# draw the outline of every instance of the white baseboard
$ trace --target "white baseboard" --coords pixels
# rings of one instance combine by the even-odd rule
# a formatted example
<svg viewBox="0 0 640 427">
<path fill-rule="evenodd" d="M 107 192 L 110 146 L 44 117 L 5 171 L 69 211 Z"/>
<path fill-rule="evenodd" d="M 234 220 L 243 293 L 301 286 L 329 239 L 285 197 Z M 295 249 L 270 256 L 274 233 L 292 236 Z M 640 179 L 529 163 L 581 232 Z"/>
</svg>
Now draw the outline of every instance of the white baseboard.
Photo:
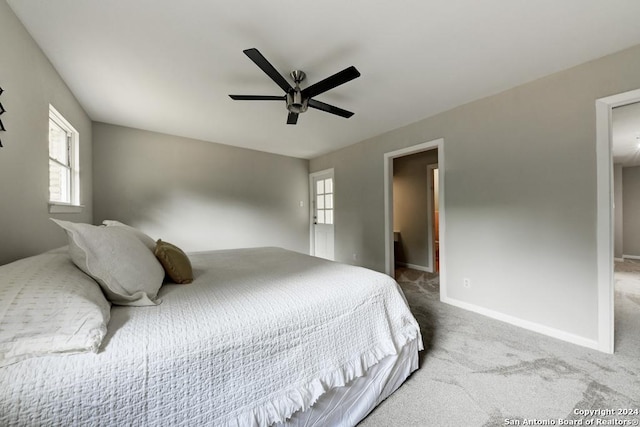
<svg viewBox="0 0 640 427">
<path fill-rule="evenodd" d="M 623 259 L 629 259 L 640 260 L 640 256 L 633 255 L 629 255 L 623 254 Z"/>
<path fill-rule="evenodd" d="M 397 262 L 396 264 L 400 266 L 413 269 L 430 273 L 433 273 L 433 268 L 431 268 L 414 264 L 408 263 Z"/>
<path fill-rule="evenodd" d="M 595 350 L 601 350 L 597 340 L 593 340 L 533 322 L 525 320 L 462 301 L 441 295 L 441 301 L 457 307 L 461 308 L 484 315 L 488 317 L 548 336 Z"/>
<path fill-rule="evenodd" d="M 618 258 L 614 257 L 614 261 L 623 262 L 624 260 L 624 255 L 622 258 Z"/>
</svg>

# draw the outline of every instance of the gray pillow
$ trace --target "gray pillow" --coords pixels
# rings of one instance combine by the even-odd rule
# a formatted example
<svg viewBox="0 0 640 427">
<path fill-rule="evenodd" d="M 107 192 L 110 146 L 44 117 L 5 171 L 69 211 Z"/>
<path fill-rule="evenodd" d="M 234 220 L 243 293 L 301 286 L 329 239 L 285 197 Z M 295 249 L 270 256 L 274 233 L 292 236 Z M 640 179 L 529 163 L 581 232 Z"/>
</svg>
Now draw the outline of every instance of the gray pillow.
<svg viewBox="0 0 640 427">
<path fill-rule="evenodd" d="M 156 299 L 157 293 L 161 286 L 164 278 L 164 270 L 154 255 L 135 235 L 122 227 L 99 227 L 88 224 L 76 223 L 52 219 L 67 232 L 69 243 L 69 253 L 73 262 L 83 271 L 92 277 L 99 283 L 108 299 L 115 304 L 136 306 L 155 305 L 159 303 Z"/>
<path fill-rule="evenodd" d="M 105 220 L 101 223 L 108 227 L 121 227 L 126 230 L 130 231 L 133 234 L 152 251 L 155 249 L 156 243 L 152 238 L 145 233 L 138 229 L 114 220 Z"/>
<path fill-rule="evenodd" d="M 107 326 L 110 316 L 110 304 L 105 298 L 98 284 L 74 265 L 67 253 L 50 252 L 16 261 L 0 267 L 0 366 L 5 366 L 27 358 L 58 353 L 97 352 L 107 331 Z"/>
</svg>

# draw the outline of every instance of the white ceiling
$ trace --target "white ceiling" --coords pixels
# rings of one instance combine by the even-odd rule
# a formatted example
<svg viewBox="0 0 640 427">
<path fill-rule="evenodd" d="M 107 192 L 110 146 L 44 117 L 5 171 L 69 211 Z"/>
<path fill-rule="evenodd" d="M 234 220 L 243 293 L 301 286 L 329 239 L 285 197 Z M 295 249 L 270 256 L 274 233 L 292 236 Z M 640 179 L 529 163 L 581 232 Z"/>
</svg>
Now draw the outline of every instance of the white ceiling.
<svg viewBox="0 0 640 427">
<path fill-rule="evenodd" d="M 373 0 L 278 0 L 215 1 L 211 0 L 7 0 L 93 120 L 304 158 L 311 158 L 500 91 L 640 43 L 640 0 L 407 0 L 400 2 Z M 227 94 L 252 94 L 281 95 L 281 89 L 241 52 L 255 46 L 284 75 L 296 68 L 308 73 L 305 87 L 353 64 L 363 76 L 316 98 L 356 113 L 348 120 L 313 109 L 301 115 L 297 126 L 286 125 L 285 103 L 232 101 Z"/>
<path fill-rule="evenodd" d="M 612 152 L 614 163 L 622 164 L 623 167 L 640 166 L 640 103 L 635 103 L 613 109 L 612 118 Z"/>
</svg>

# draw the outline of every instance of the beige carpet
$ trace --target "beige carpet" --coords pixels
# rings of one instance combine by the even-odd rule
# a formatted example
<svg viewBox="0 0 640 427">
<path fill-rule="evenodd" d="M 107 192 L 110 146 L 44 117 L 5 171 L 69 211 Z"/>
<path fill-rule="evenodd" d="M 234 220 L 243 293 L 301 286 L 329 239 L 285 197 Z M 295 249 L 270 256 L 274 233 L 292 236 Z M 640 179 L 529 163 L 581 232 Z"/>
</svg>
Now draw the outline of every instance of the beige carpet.
<svg viewBox="0 0 640 427">
<path fill-rule="evenodd" d="M 640 263 L 633 262 L 615 266 L 622 275 L 616 274 L 616 354 L 609 355 L 557 340 L 439 302 L 438 277 L 408 269 L 399 269 L 397 278 L 421 327 L 426 349 L 421 354 L 421 366 L 397 391 L 371 413 L 360 425 L 364 427 L 391 426 L 487 426 L 528 425 L 559 425 L 562 421 L 576 425 L 621 425 L 622 420 L 634 425 L 640 421 L 640 299 Z M 639 415 L 623 415 L 615 412 L 619 410 L 637 410 Z"/>
</svg>

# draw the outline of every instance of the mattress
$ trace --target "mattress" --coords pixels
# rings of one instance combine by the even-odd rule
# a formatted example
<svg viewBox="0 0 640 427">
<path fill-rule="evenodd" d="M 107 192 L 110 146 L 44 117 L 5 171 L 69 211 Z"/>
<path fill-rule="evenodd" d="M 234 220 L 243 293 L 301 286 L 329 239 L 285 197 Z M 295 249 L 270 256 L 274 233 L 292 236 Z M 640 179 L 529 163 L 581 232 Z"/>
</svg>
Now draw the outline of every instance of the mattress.
<svg viewBox="0 0 640 427">
<path fill-rule="evenodd" d="M 422 349 L 419 327 L 410 312 L 399 286 L 388 276 L 365 269 L 332 262 L 277 248 L 254 248 L 190 254 L 196 280 L 190 285 L 164 285 L 160 291 L 161 305 L 146 307 L 113 307 L 107 334 L 98 353 L 47 356 L 30 359 L 0 369 L 0 425 L 197 425 L 262 426 L 285 422 L 297 413 L 303 413 L 329 391 L 351 384 L 384 360 L 394 360 L 405 348 Z"/>
</svg>

